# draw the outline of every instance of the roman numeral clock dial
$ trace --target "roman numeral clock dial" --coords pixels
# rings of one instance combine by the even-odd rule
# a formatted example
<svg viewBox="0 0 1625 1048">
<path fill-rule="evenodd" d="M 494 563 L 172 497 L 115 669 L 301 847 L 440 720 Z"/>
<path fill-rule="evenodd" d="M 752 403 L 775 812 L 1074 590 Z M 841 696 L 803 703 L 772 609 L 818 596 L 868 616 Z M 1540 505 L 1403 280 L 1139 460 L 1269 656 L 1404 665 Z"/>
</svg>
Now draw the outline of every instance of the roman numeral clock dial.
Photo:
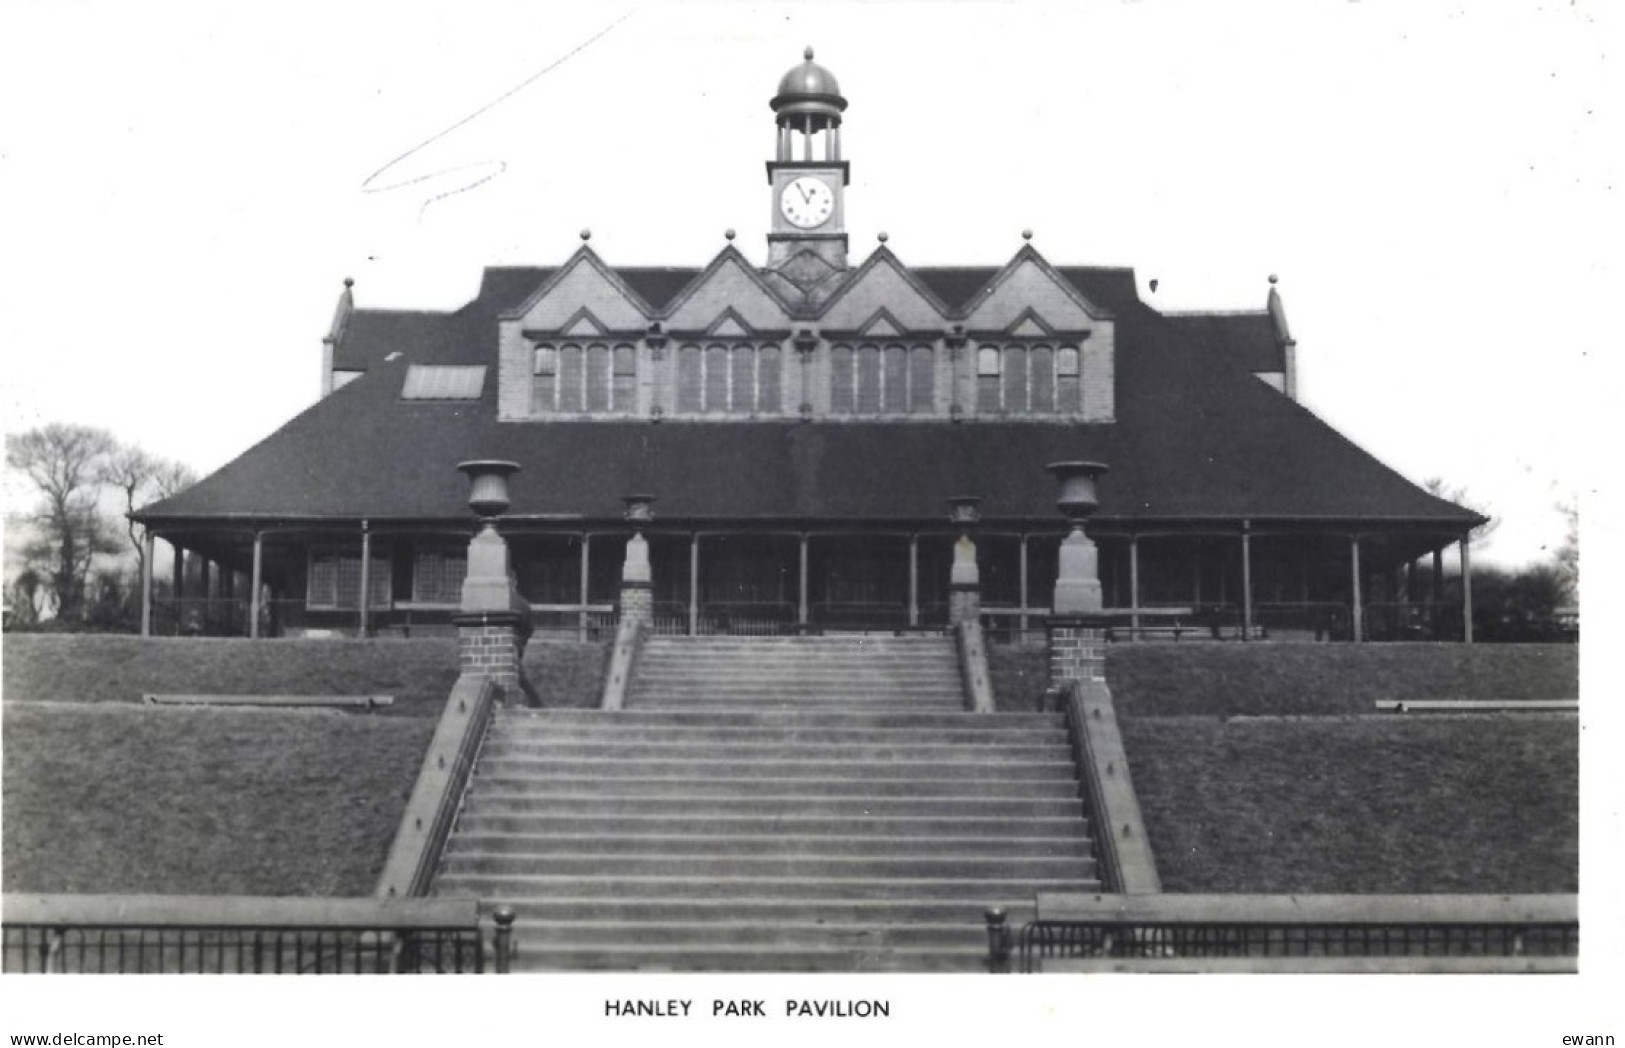
<svg viewBox="0 0 1625 1048">
<path fill-rule="evenodd" d="M 834 208 L 834 193 L 824 181 L 811 177 L 799 177 L 784 186 L 780 199 L 780 208 L 786 219 L 797 228 L 810 229 L 822 225 L 832 216 Z"/>
</svg>

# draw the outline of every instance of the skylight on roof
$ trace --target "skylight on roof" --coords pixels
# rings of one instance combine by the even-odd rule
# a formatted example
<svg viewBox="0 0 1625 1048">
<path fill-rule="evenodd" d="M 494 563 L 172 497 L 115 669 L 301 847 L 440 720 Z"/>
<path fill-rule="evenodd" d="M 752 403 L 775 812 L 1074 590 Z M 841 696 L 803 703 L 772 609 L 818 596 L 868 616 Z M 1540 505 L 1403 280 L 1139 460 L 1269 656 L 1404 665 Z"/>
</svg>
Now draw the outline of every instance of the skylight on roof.
<svg viewBox="0 0 1625 1048">
<path fill-rule="evenodd" d="M 480 399 L 487 366 L 409 365 L 401 396 L 407 400 L 471 401 Z"/>
</svg>

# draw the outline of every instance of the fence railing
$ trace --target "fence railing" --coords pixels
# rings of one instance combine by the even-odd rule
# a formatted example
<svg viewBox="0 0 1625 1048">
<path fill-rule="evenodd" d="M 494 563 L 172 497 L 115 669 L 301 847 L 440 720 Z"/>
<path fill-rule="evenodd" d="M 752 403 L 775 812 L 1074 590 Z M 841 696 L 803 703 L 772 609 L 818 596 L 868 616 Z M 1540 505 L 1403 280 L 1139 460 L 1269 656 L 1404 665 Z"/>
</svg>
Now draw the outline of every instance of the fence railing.
<svg viewBox="0 0 1625 1048">
<path fill-rule="evenodd" d="M 1297 639 L 1319 641 L 1352 641 L 1352 618 L 1349 606 L 1336 602 L 1264 602 L 1255 605 L 1253 612 L 1253 624 L 1272 640 Z"/>
<path fill-rule="evenodd" d="M 1370 641 L 1440 641 L 1461 640 L 1463 633 L 1462 608 L 1458 605 L 1404 602 L 1379 602 L 1366 605 L 1362 610 L 1363 639 Z"/>
<path fill-rule="evenodd" d="M 507 972 L 512 957 L 512 912 L 503 912 L 487 927 L 482 925 L 476 899 L 328 899 L 198 896 L 6 895 L 0 898 L 0 926 L 4 926 L 0 969 L 7 973 L 452 973 Z"/>
<path fill-rule="evenodd" d="M 1203 961 L 1223 961 L 1227 971 L 1253 962 L 1256 970 L 1292 970 L 1293 960 L 1304 960 L 1304 969 L 1405 970 L 1409 960 L 1441 958 L 1474 959 L 1474 970 L 1571 970 L 1579 949 L 1578 897 L 1571 895 L 1038 895 L 1037 918 L 1021 930 L 1018 943 L 1020 971 L 1028 972 L 1080 962 L 1128 961 L 1130 970 L 1199 970 Z M 990 935 L 991 963 L 998 970 L 1000 937 Z M 1543 967 L 1522 964 L 1526 958 L 1560 959 Z M 1363 964 L 1372 957 L 1393 961 L 1382 966 Z M 1495 964 L 1495 959 L 1517 959 L 1519 963 Z"/>
</svg>

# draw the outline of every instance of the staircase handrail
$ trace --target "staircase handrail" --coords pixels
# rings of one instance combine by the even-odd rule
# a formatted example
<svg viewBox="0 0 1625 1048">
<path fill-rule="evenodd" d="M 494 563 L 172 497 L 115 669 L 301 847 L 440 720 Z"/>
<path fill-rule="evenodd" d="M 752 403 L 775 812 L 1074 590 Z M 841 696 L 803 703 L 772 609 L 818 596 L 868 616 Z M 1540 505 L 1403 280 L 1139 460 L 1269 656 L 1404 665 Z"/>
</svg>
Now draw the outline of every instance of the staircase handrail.
<svg viewBox="0 0 1625 1048">
<path fill-rule="evenodd" d="M 1067 681 L 1057 689 L 1066 718 L 1068 734 L 1079 771 L 1086 813 L 1090 817 L 1102 884 L 1108 892 L 1131 894 L 1157 894 L 1163 890 L 1131 775 L 1109 688 L 1104 681 Z"/>
<path fill-rule="evenodd" d="M 606 710 L 619 710 L 623 708 L 647 637 L 651 629 L 651 624 L 635 618 L 623 618 L 618 625 L 616 636 L 605 675 L 600 708 Z"/>
<path fill-rule="evenodd" d="M 959 622 L 954 632 L 959 666 L 967 705 L 973 713 L 995 713 L 995 706 L 991 687 L 985 640 L 979 619 L 972 618 Z"/>
<path fill-rule="evenodd" d="M 455 821 L 478 753 L 494 715 L 499 687 L 485 674 L 464 673 L 458 678 L 446 702 L 397 830 L 374 894 L 386 898 L 426 895 Z"/>
</svg>

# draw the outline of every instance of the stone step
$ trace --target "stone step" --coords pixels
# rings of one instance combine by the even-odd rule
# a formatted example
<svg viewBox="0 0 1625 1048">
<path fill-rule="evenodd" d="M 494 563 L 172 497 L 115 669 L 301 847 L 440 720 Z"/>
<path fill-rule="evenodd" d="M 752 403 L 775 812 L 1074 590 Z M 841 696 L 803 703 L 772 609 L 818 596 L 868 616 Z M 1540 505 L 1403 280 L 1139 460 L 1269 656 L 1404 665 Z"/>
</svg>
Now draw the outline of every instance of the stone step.
<svg viewBox="0 0 1625 1048">
<path fill-rule="evenodd" d="M 781 710 L 708 712 L 702 711 L 621 710 L 615 711 L 558 708 L 542 710 L 504 710 L 497 720 L 502 728 L 527 722 L 561 724 L 613 724 L 617 727 L 659 725 L 698 727 L 770 727 L 793 728 L 817 727 L 863 730 L 890 728 L 1025 729 L 1065 729 L 1065 721 L 1061 714 L 1036 713 L 908 712 L 875 712 L 864 716 L 828 711 Z"/>
<path fill-rule="evenodd" d="M 1003 906 L 1010 926 L 1018 929 L 1035 915 L 1032 894 L 974 900 L 944 900 L 934 897 L 883 899 L 828 899 L 814 900 L 750 897 L 706 898 L 656 896 L 632 899 L 568 895 L 506 895 L 498 902 L 488 899 L 481 904 L 486 913 L 498 905 L 510 906 L 522 921 L 702 922 L 739 921 L 801 923 L 825 921 L 838 923 L 981 922 L 988 907 Z M 1082 892 L 1099 891 L 1099 882 L 1079 881 L 1073 889 Z"/>
<path fill-rule="evenodd" d="M 951 712 L 963 708 L 961 703 L 916 701 L 907 702 L 879 701 L 831 701 L 809 702 L 800 700 L 730 699 L 716 700 L 695 699 L 668 703 L 652 701 L 633 705 L 637 710 L 748 715 L 757 712 L 792 711 L 808 711 L 847 714 L 903 714 L 925 712 Z"/>
<path fill-rule="evenodd" d="M 1082 879 L 1095 876 L 1092 857 L 990 857 L 978 855 L 910 857 L 886 857 L 795 855 L 550 854 L 517 851 L 483 852 L 457 850 L 444 855 L 441 869 L 447 875 L 615 877 L 792 877 L 846 879 L 913 878 L 950 879 Z"/>
<path fill-rule="evenodd" d="M 1008 858 L 1090 858 L 1091 842 L 1082 835 L 1052 838 L 1018 837 L 990 838 L 954 836 L 913 836 L 905 838 L 870 835 L 806 835 L 724 832 L 674 834 L 664 833 L 626 834 L 597 833 L 555 834 L 482 831 L 465 825 L 449 844 L 446 853 L 596 855 L 719 856 L 865 858 L 918 858 L 972 855 L 995 855 Z"/>
<path fill-rule="evenodd" d="M 486 747 L 558 745 L 722 745 L 757 746 L 761 745 L 858 746 L 869 744 L 888 746 L 939 746 L 973 750 L 984 747 L 1016 746 L 1069 747 L 1069 741 L 1063 728 L 877 728 L 733 726 L 630 725 L 615 721 L 611 713 L 602 722 L 558 724 L 533 721 L 500 720 L 487 739 Z"/>
<path fill-rule="evenodd" d="M 1065 798 L 911 797 L 850 797 L 764 796 L 760 791 L 744 796 L 703 797 L 663 795 L 609 796 L 590 788 L 580 793 L 538 795 L 523 790 L 503 793 L 492 790 L 476 790 L 465 800 L 464 811 L 471 814 L 520 815 L 548 814 L 557 816 L 618 818 L 647 816 L 702 818 L 725 816 L 772 818 L 806 817 L 813 818 L 965 818 L 1015 820 L 1082 817 L 1081 801 L 1075 796 Z"/>
<path fill-rule="evenodd" d="M 487 741 L 482 751 L 482 760 L 527 759 L 537 761 L 586 760 L 593 759 L 644 760 L 759 761 L 763 760 L 936 761 L 978 760 L 1013 762 L 1071 762 L 1071 750 L 1061 741 L 1044 745 L 985 743 L 895 743 L 890 740 L 855 741 L 844 744 L 816 743 L 784 738 L 759 741 L 645 741 L 623 742 L 611 737 L 593 741 L 516 740 L 496 737 Z"/>
<path fill-rule="evenodd" d="M 1078 782 L 1074 779 L 1000 779 L 934 778 L 853 780 L 844 778 L 699 778 L 688 776 L 627 776 L 621 777 L 507 774 L 481 771 L 475 788 L 490 797 L 527 796 L 535 799 L 588 795 L 606 798 L 650 798 L 667 797 L 687 800 L 737 798 L 796 800 L 804 802 L 842 798 L 881 799 L 957 799 L 970 802 L 996 799 L 1055 800 L 1078 799 Z"/>
<path fill-rule="evenodd" d="M 1003 900 L 1031 900 L 1036 894 L 1099 890 L 1091 877 L 1012 878 L 844 877 L 711 875 L 666 876 L 613 874 L 588 877 L 565 874 L 490 874 L 444 871 L 437 879 L 435 893 L 444 896 L 470 896 L 488 900 L 558 896 L 607 900 L 706 899 L 730 902 L 746 897 L 800 903 L 831 900 L 842 906 L 858 901 L 931 899 L 983 908 Z"/>
<path fill-rule="evenodd" d="M 817 678 L 797 672 L 784 673 L 720 674 L 702 673 L 658 676 L 646 675 L 640 669 L 635 682 L 635 690 L 642 693 L 661 694 L 670 691 L 690 691 L 747 692 L 778 691 L 816 695 L 830 690 L 863 694 L 879 691 L 907 694 L 921 692 L 957 692 L 962 686 L 959 676 L 915 676 L 911 675 L 873 676 L 842 675 Z"/>
<path fill-rule="evenodd" d="M 539 920 L 523 917 L 516 921 L 516 943 L 522 951 L 529 944 L 551 949 L 553 945 L 567 943 L 619 949 L 681 945 L 738 947 L 759 946 L 832 948 L 921 947 L 987 948 L 987 932 L 981 915 L 965 912 L 960 920 L 895 923 L 800 920 L 773 923 L 725 918 L 712 921 Z"/>
<path fill-rule="evenodd" d="M 1090 825 L 1074 812 L 1071 816 L 1017 820 L 999 817 L 907 816 L 719 815 L 685 817 L 677 815 L 627 815 L 619 816 L 505 813 L 482 807 L 464 811 L 453 842 L 463 835 L 506 834 L 570 837 L 624 837 L 634 839 L 653 836 L 696 836 L 717 839 L 757 838 L 861 840 L 927 842 L 938 840 L 984 840 L 993 848 L 1027 841 L 1086 840 Z"/>
<path fill-rule="evenodd" d="M 619 756 L 583 758 L 542 758 L 489 755 L 481 760 L 479 774 L 491 780 L 519 777 L 601 779 L 608 782 L 691 778 L 711 782 L 750 779 L 759 787 L 765 779 L 777 785 L 806 780 L 836 781 L 858 785 L 920 780 L 978 780 L 1074 782 L 1068 760 L 1028 761 L 1001 759 L 998 754 L 982 753 L 943 760 L 869 759 L 850 758 L 804 759 L 792 750 L 764 759 L 735 756 L 668 759 Z"/>
<path fill-rule="evenodd" d="M 701 948 L 676 945 L 615 948 L 573 943 L 549 943 L 518 947 L 512 970 L 523 973 L 596 971 L 603 972 L 779 972 L 783 973 L 840 972 L 940 973 L 985 971 L 986 949 L 932 947 L 840 948 L 749 946 L 731 948 L 717 945 Z"/>
</svg>

